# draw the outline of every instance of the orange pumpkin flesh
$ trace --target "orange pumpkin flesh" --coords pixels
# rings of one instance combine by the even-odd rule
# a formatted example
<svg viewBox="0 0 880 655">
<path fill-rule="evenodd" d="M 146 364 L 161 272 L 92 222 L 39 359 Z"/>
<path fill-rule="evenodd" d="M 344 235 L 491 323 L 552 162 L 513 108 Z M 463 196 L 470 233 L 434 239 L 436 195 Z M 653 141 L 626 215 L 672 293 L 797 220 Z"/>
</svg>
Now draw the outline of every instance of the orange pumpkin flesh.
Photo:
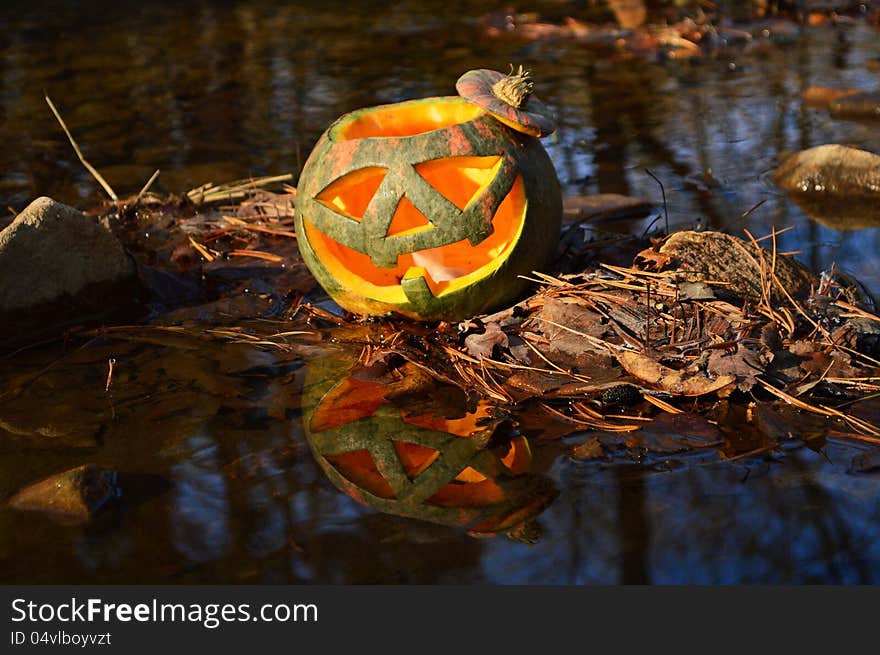
<svg viewBox="0 0 880 655">
<path fill-rule="evenodd" d="M 336 134 L 337 138 L 345 140 L 375 137 L 393 137 L 412 136 L 472 120 L 482 113 L 481 109 L 467 104 L 444 102 L 432 103 L 428 108 L 418 103 L 402 103 L 380 107 L 378 111 L 356 112 L 352 119 L 342 124 Z"/>
<path fill-rule="evenodd" d="M 479 108 L 460 98 L 432 98 L 355 111 L 341 118 L 325 132 L 303 169 L 298 190 L 297 227 L 305 263 L 330 295 L 344 308 L 363 315 L 396 313 L 414 318 L 457 320 L 505 303 L 527 286 L 519 277 L 543 266 L 554 249 L 559 233 L 561 202 L 555 169 L 538 141 L 509 130 Z"/>
</svg>

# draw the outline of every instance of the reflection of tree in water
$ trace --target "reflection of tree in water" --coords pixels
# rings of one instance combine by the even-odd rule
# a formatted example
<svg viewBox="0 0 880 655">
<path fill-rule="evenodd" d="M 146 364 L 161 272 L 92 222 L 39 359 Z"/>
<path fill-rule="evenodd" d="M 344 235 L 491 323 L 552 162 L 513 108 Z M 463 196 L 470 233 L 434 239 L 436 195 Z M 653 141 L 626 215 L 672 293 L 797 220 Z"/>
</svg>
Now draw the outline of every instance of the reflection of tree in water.
<svg viewBox="0 0 880 655">
<path fill-rule="evenodd" d="M 667 194 L 672 190 L 670 176 L 662 174 L 666 169 L 676 180 L 686 180 L 705 172 L 708 157 L 702 145 L 708 140 L 704 132 L 706 126 L 702 121 L 704 114 L 701 107 L 682 107 L 680 102 L 675 102 L 662 87 L 669 78 L 654 65 L 633 60 L 613 66 L 597 65 L 587 68 L 586 80 L 589 85 L 591 100 L 591 120 L 595 129 L 594 154 L 596 169 L 595 173 L 598 192 L 654 196 L 653 182 L 645 175 L 636 190 L 632 184 L 633 167 L 656 168 L 661 178 L 666 178 Z M 669 112 L 678 114 L 680 120 L 694 119 L 697 161 L 689 161 L 688 154 L 671 145 L 665 122 Z M 697 191 L 693 197 L 702 217 L 711 225 L 724 225 L 724 219 L 711 192 Z"/>
<path fill-rule="evenodd" d="M 853 449 L 829 446 L 822 455 L 802 448 L 774 459 L 728 463 L 685 459 L 662 464 L 662 469 L 625 464 L 559 462 L 555 469 L 562 491 L 559 500 L 544 513 L 545 539 L 524 552 L 490 542 L 482 567 L 490 579 L 559 584 L 620 584 L 629 582 L 658 584 L 813 583 L 865 584 L 880 581 L 880 506 L 876 503 L 877 475 L 851 475 L 845 471 Z"/>
<path fill-rule="evenodd" d="M 653 582 L 663 584 L 690 583 L 874 583 L 880 576 L 877 541 L 880 512 L 870 491 L 877 480 L 847 475 L 841 463 L 828 463 L 821 454 L 803 450 L 788 454 L 780 460 L 739 466 L 717 465 L 685 469 L 674 474 L 654 476 L 649 483 L 652 499 L 650 512 L 653 536 L 650 558 Z"/>
<path fill-rule="evenodd" d="M 540 516 L 544 534 L 540 541 L 530 546 L 511 544 L 496 540 L 487 543 L 481 566 L 486 578 L 493 582 L 521 584 L 617 584 L 621 582 L 617 507 L 618 487 L 613 469 L 593 466 L 576 466 L 564 458 L 556 462 L 550 472 L 551 476 L 558 481 L 561 496 Z"/>
</svg>

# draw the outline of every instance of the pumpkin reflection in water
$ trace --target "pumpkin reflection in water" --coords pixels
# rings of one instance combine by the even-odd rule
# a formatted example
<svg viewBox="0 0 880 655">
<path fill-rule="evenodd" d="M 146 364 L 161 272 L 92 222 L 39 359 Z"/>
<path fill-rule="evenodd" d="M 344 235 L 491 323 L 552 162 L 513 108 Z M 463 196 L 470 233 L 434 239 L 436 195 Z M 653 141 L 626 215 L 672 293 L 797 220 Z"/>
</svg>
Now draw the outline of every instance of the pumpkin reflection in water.
<svg viewBox="0 0 880 655">
<path fill-rule="evenodd" d="M 429 410 L 422 402 L 416 411 L 408 411 L 403 397 L 398 398 L 403 408 L 387 398 L 406 392 L 407 380 L 379 380 L 363 376 L 362 369 L 332 359 L 311 365 L 303 395 L 303 418 L 306 435 L 316 460 L 334 485 L 352 498 L 381 512 L 467 528 L 471 534 L 509 533 L 523 528 L 555 498 L 557 491 L 550 480 L 530 472 L 532 457 L 528 441 L 519 435 L 505 443 L 491 445 L 492 436 L 501 421 L 491 417 L 488 405 L 482 405 L 456 418 L 444 418 Z M 461 392 L 457 389 L 440 387 L 434 397 Z"/>
<path fill-rule="evenodd" d="M 539 140 L 505 125 L 479 107 L 462 98 L 442 96 L 359 110 L 339 118 L 321 137 L 302 170 L 297 191 L 297 232 L 303 260 L 330 296 L 344 308 L 356 313 L 377 315 L 395 313 L 413 318 L 457 320 L 488 310 L 513 299 L 529 285 L 521 276 L 543 267 L 556 248 L 561 226 L 561 195 L 555 169 Z"/>
</svg>

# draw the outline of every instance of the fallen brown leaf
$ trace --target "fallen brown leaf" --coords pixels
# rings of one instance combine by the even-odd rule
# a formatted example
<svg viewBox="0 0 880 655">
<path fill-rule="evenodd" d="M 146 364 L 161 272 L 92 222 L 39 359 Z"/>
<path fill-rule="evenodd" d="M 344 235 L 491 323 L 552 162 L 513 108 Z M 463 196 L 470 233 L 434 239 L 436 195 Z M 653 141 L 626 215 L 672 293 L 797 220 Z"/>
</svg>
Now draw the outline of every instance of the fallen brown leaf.
<svg viewBox="0 0 880 655">
<path fill-rule="evenodd" d="M 592 437 L 583 443 L 576 446 L 571 450 L 571 455 L 574 459 L 582 461 L 595 459 L 603 456 L 604 452 L 602 447 L 597 437 Z"/>
<path fill-rule="evenodd" d="M 465 339 L 465 344 L 468 354 L 474 357 L 482 357 L 491 358 L 496 345 L 505 348 L 509 345 L 508 337 L 502 330 L 498 323 L 492 322 L 485 325 L 485 329 L 483 333 L 477 333 L 469 334 Z"/>
<path fill-rule="evenodd" d="M 737 377 L 733 375 L 723 375 L 715 379 L 710 378 L 701 372 L 690 373 L 679 371 L 663 365 L 647 355 L 625 350 L 617 353 L 616 356 L 622 367 L 632 376 L 648 385 L 675 395 L 686 396 L 697 396 L 715 392 L 735 382 Z"/>
</svg>

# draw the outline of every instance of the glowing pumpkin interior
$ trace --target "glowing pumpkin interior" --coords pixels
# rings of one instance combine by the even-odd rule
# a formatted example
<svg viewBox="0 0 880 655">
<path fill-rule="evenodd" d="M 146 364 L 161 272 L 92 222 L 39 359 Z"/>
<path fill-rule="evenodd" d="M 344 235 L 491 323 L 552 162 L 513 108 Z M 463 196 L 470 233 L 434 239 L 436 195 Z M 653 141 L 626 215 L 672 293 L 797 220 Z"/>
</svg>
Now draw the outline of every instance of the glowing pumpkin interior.
<svg viewBox="0 0 880 655">
<path fill-rule="evenodd" d="M 311 418 L 310 428 L 317 432 L 374 415 L 379 406 L 388 402 L 384 397 L 388 390 L 386 384 L 349 377 L 342 381 L 325 396 Z M 500 486 L 490 477 L 470 466 L 465 466 L 455 477 L 426 500 L 426 504 L 442 506 L 484 506 L 502 502 L 507 498 Z M 394 492 L 369 452 L 364 449 L 323 456 L 344 478 L 379 498 L 395 499 Z M 401 416 L 403 422 L 415 426 L 443 432 L 463 438 L 470 438 L 481 429 L 481 419 L 489 418 L 489 404 L 480 402 L 474 412 L 457 419 L 450 419 L 427 414 L 411 415 L 404 412 Z M 431 466 L 441 455 L 439 450 L 414 442 L 405 440 L 406 435 L 401 435 L 401 439 L 392 441 L 395 452 L 409 479 L 414 480 Z M 506 451 L 496 453 L 500 463 L 510 474 L 516 475 L 528 472 L 531 462 L 531 452 L 527 439 L 517 436 L 506 445 Z"/>
<path fill-rule="evenodd" d="M 501 266 L 520 237 L 527 209 L 527 202 L 522 176 L 517 176 L 510 191 L 501 203 L 492 219 L 492 233 L 476 245 L 466 238 L 446 245 L 400 254 L 394 266 L 388 268 L 376 266 L 369 256 L 338 242 L 305 220 L 306 236 L 316 255 L 331 275 L 345 287 L 371 298 L 392 304 L 404 304 L 407 298 L 401 286 L 401 279 L 424 277 L 435 298 L 462 289 L 490 275 Z M 438 102 L 359 112 L 337 126 L 332 134 L 335 140 L 410 136 L 428 132 L 471 120 L 481 113 L 480 108 L 454 101 Z M 502 164 L 501 156 L 457 156 L 425 161 L 414 166 L 416 172 L 436 191 L 462 211 L 475 203 L 494 179 Z M 317 201 L 350 219 L 360 222 L 388 171 L 385 167 L 371 166 L 351 172 L 332 182 L 314 197 Z M 435 229 L 437 224 L 458 218 L 444 215 L 442 202 L 433 216 L 424 216 L 404 195 L 397 205 L 388 227 L 386 238 Z"/>
</svg>

